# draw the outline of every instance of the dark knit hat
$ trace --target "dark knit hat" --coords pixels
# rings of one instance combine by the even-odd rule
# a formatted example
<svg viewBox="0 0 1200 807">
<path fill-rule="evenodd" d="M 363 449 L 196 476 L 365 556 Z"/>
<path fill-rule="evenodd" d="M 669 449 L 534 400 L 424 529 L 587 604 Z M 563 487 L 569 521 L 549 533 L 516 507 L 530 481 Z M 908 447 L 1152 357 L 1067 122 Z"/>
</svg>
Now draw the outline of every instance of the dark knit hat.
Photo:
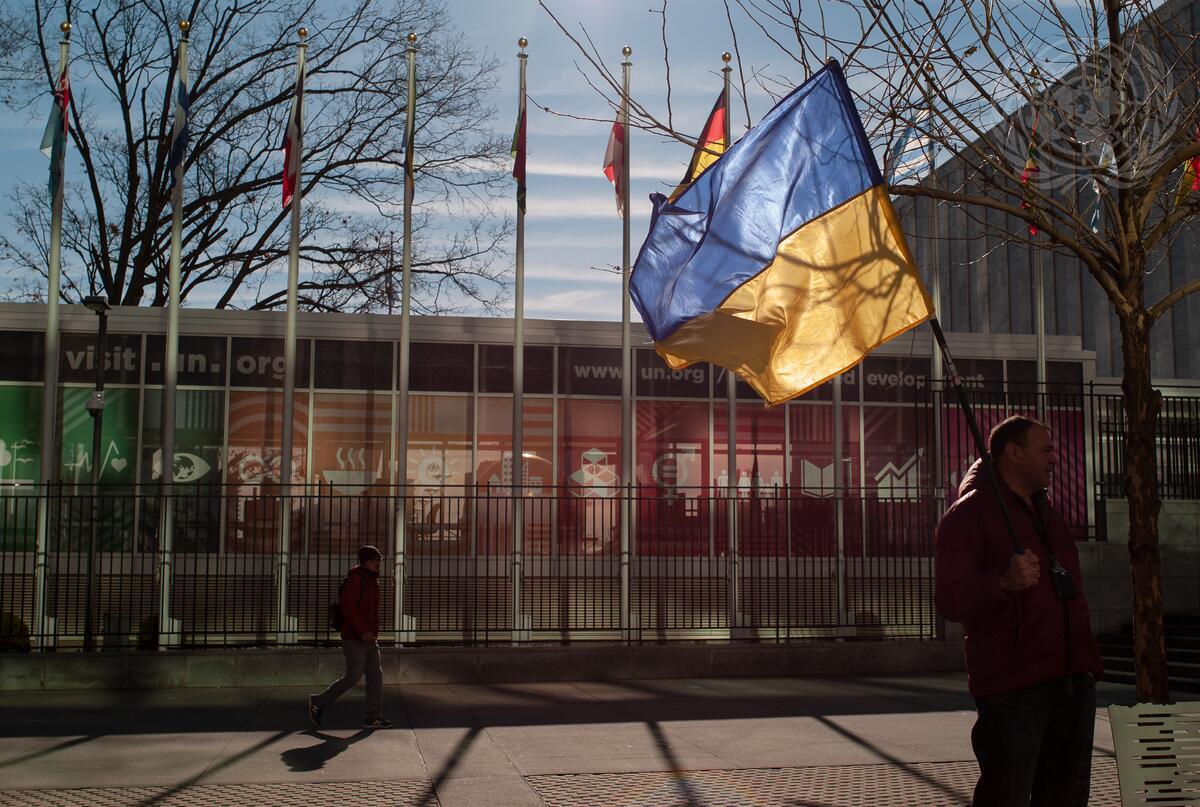
<svg viewBox="0 0 1200 807">
<path fill-rule="evenodd" d="M 382 555 L 376 547 L 371 545 L 366 545 L 359 548 L 358 553 L 358 562 L 362 564 L 375 559 L 382 559 Z"/>
</svg>

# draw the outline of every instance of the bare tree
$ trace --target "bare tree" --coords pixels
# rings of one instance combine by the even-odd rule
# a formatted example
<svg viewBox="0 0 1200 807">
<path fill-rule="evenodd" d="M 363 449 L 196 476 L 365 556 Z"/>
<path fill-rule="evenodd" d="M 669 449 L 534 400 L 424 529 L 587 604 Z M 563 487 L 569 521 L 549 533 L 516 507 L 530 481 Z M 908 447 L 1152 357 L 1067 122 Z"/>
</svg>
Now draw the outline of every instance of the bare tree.
<svg viewBox="0 0 1200 807">
<path fill-rule="evenodd" d="M 440 0 L 353 0 L 348 6 L 304 0 L 250 0 L 236 4 L 145 0 L 99 0 L 86 7 L 67 0 L 65 15 L 71 19 L 71 146 L 63 230 L 64 299 L 101 291 L 124 306 L 165 304 L 171 209 L 166 168 L 177 78 L 174 56 L 180 18 L 190 20 L 191 139 L 184 180 L 182 296 L 207 306 L 265 308 L 283 306 L 289 219 L 281 203 L 282 133 L 294 94 L 296 29 L 301 22 L 311 30 L 305 98 L 301 305 L 312 310 L 373 310 L 400 261 L 391 259 L 402 217 L 407 32 L 418 33 L 414 237 L 414 309 L 439 313 L 469 307 L 491 309 L 505 300 L 508 223 L 492 215 L 491 205 L 505 184 L 506 140 L 490 132 L 496 61 L 476 53 L 450 25 Z M 37 0 L 0 8 L 0 42 L 11 42 L 0 75 L 0 99 L 12 109 L 43 113 L 56 68 L 55 34 L 65 9 Z M 44 298 L 49 209 L 41 184 L 16 187 L 11 195 L 12 228 L 0 238 L 0 263 L 9 273 L 8 296 Z"/>
<path fill-rule="evenodd" d="M 859 111 L 880 155 L 890 155 L 905 131 L 917 131 L 941 149 L 943 164 L 917 181 L 891 187 L 894 194 L 934 200 L 963 212 L 998 237 L 1077 261 L 1099 285 L 1120 326 L 1131 571 L 1138 695 L 1142 701 L 1166 702 L 1169 696 L 1164 639 L 1158 525 L 1160 503 L 1155 437 L 1162 396 L 1151 385 L 1150 337 L 1152 325 L 1173 305 L 1200 287 L 1200 279 L 1182 282 L 1157 299 L 1147 299 L 1146 279 L 1155 258 L 1200 215 L 1200 193 L 1177 193 L 1183 167 L 1200 154 L 1200 108 L 1189 2 L 1172 0 L 1159 8 L 1143 0 L 1083 0 L 1075 5 L 1042 0 L 1002 3 L 989 0 L 850 0 L 804 5 L 795 0 L 724 0 L 734 48 L 750 32 L 771 44 L 756 67 L 737 52 L 739 94 L 747 100 L 753 86 L 778 97 L 833 58 L 839 59 L 857 96 Z M 584 78 L 613 105 L 621 90 L 586 34 L 561 22 L 543 1 L 542 6 L 580 50 Z M 630 104 L 635 126 L 667 137 L 690 140 L 655 111 L 654 99 L 636 98 Z"/>
</svg>

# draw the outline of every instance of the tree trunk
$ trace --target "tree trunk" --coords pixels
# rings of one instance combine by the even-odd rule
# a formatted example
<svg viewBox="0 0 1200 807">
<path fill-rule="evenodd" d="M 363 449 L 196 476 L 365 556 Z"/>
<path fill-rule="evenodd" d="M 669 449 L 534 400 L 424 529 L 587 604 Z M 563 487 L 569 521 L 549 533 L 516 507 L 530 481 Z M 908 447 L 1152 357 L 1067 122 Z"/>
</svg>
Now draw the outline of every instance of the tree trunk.
<svg viewBox="0 0 1200 807">
<path fill-rule="evenodd" d="M 1149 343 L 1152 320 L 1140 306 L 1130 314 L 1119 316 L 1124 367 L 1122 383 L 1124 412 L 1126 416 L 1125 445 L 1126 496 L 1129 508 L 1129 548 L 1133 605 L 1134 650 L 1138 701 L 1145 703 L 1169 703 L 1169 688 L 1163 625 L 1163 604 L 1158 532 L 1159 499 L 1155 439 L 1158 414 L 1161 408 L 1161 394 L 1152 387 Z"/>
</svg>

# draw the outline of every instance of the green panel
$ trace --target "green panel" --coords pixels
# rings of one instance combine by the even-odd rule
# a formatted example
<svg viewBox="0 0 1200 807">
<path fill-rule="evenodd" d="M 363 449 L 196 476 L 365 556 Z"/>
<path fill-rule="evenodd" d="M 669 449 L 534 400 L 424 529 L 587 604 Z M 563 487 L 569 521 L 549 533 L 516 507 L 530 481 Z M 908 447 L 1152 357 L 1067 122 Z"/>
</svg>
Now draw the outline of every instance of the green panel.
<svg viewBox="0 0 1200 807">
<path fill-rule="evenodd" d="M 138 389 L 115 388 L 107 390 L 101 434 L 100 484 L 130 484 L 135 481 L 138 407 Z M 92 459 L 93 420 L 85 407 L 91 393 L 89 389 L 65 388 L 62 393 L 61 468 L 60 477 L 63 482 L 71 484 L 89 484 Z"/>
<path fill-rule="evenodd" d="M 107 390 L 102 422 L 99 481 L 104 488 L 95 509 L 98 516 L 93 516 L 87 492 L 91 480 L 93 420 L 85 408 L 91 389 L 63 388 L 61 414 L 61 452 L 60 479 L 67 486 L 61 506 L 57 509 L 59 520 L 51 540 L 51 549 L 74 551 L 85 550 L 89 536 L 88 525 L 97 517 L 97 549 L 101 551 L 124 551 L 132 548 L 135 503 L 133 484 L 136 480 L 136 454 L 138 423 L 138 389 L 112 388 Z"/>
<path fill-rule="evenodd" d="M 202 390 L 186 389 L 177 391 L 175 444 L 173 470 L 175 502 L 173 547 L 178 552 L 217 552 L 219 545 L 221 459 L 224 440 L 224 422 L 225 394 L 223 390 Z M 148 388 L 145 394 L 141 475 L 142 483 L 157 483 L 161 475 L 161 421 L 162 391 Z M 139 545 L 147 551 L 156 546 L 159 527 L 159 510 L 154 496 L 144 498 L 140 516 Z"/>
<path fill-rule="evenodd" d="M 0 549 L 30 549 L 34 545 L 36 525 L 36 500 L 33 496 L 40 472 L 40 432 L 42 393 L 41 387 L 21 386 L 0 386 Z"/>
</svg>

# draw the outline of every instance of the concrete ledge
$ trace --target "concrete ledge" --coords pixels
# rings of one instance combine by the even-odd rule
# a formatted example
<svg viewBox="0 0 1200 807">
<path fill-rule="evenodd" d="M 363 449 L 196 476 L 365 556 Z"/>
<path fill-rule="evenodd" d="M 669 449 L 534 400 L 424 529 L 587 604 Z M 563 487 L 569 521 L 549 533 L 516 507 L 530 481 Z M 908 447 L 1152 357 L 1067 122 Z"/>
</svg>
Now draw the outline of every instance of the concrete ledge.
<svg viewBox="0 0 1200 807">
<path fill-rule="evenodd" d="M 424 647 L 383 650 L 384 677 L 388 685 L 670 678 L 794 676 L 944 672 L 964 669 L 960 641 L 816 641 L 790 644 L 702 644 L 455 648 Z M 259 649 L 110 653 L 87 655 L 80 653 L 0 654 L 0 690 L 154 689 L 188 687 L 323 686 L 343 672 L 342 654 L 336 649 L 263 648 Z"/>
</svg>

